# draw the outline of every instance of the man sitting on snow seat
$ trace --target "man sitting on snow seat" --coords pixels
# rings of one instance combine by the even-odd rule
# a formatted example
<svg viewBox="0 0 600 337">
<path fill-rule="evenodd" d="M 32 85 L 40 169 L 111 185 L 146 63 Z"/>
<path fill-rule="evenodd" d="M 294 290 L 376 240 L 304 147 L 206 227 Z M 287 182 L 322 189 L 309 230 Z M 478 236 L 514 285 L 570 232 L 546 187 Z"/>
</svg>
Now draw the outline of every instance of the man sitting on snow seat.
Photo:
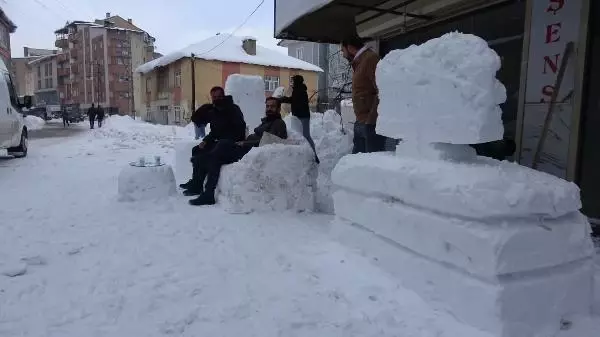
<svg viewBox="0 0 600 337">
<path fill-rule="evenodd" d="M 223 96 L 214 98 L 213 103 L 215 108 L 206 110 L 198 119 L 202 119 L 200 122 L 205 124 L 210 123 L 211 131 L 203 140 L 200 144 L 192 149 L 192 156 L 191 160 L 193 168 L 193 172 L 192 179 L 187 183 L 179 186 L 185 189 L 184 195 L 189 196 L 199 195 L 203 193 L 204 178 L 206 175 L 206 162 L 209 155 L 220 141 L 228 140 L 234 142 L 240 141 L 245 138 L 246 130 L 246 124 L 242 113 L 239 107 L 233 103 L 232 96 Z M 222 88 L 217 88 L 220 92 L 223 93 Z"/>
<path fill-rule="evenodd" d="M 231 139 L 220 140 L 205 158 L 203 170 L 197 170 L 198 176 L 194 176 L 194 180 L 200 182 L 206 178 L 206 184 L 204 192 L 196 199 L 190 200 L 189 204 L 198 206 L 203 205 L 211 205 L 215 204 L 215 191 L 217 187 L 222 166 L 233 163 L 239 160 L 249 152 L 254 147 L 258 147 L 265 132 L 283 139 L 287 139 L 287 130 L 286 125 L 281 116 L 281 102 L 276 98 L 270 97 L 266 99 L 266 115 L 261 121 L 260 125 L 254 129 L 254 133 L 250 135 L 243 141 L 235 141 Z"/>
</svg>

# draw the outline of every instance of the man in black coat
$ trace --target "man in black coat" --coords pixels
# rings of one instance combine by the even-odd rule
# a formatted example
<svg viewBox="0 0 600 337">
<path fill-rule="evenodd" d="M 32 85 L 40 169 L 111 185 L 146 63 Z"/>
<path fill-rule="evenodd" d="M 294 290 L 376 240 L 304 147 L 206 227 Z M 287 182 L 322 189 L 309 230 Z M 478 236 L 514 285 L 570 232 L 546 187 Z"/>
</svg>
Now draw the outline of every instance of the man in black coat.
<svg viewBox="0 0 600 337">
<path fill-rule="evenodd" d="M 314 152 L 316 162 L 319 163 L 319 160 L 316 151 L 315 145 L 310 133 L 310 118 L 311 114 L 309 106 L 309 99 L 307 91 L 307 87 L 304 83 L 304 78 L 300 75 L 296 75 L 292 77 L 292 93 L 291 97 L 280 97 L 280 102 L 291 104 L 291 113 L 301 121 L 303 135 L 310 145 Z"/>
<path fill-rule="evenodd" d="M 103 121 L 105 116 L 105 112 L 103 108 L 98 103 L 97 111 L 97 115 L 96 117 L 98 121 L 98 127 L 101 128 L 102 126 Z"/>
<path fill-rule="evenodd" d="M 281 104 L 279 100 L 272 97 L 266 98 L 266 109 L 265 116 L 258 127 L 254 129 L 254 133 L 245 139 L 235 141 L 231 138 L 220 140 L 215 146 L 203 159 L 204 167 L 203 176 L 199 176 L 198 180 L 206 178 L 206 184 L 205 189 L 198 198 L 189 201 L 189 203 L 196 206 L 211 205 L 215 204 L 215 194 L 222 166 L 233 163 L 239 160 L 249 152 L 254 147 L 258 147 L 264 133 L 267 132 L 283 139 L 287 139 L 287 130 L 286 125 L 281 116 Z"/>
<path fill-rule="evenodd" d="M 208 159 L 209 154 L 219 142 L 226 140 L 237 142 L 244 140 L 246 132 L 246 124 L 244 120 L 243 114 L 240 109 L 233 101 L 232 96 L 226 96 L 214 101 L 214 108 L 210 109 L 206 108 L 204 111 L 196 116 L 199 123 L 206 124 L 210 124 L 211 130 L 209 134 L 204 137 L 201 143 L 192 149 L 192 155 L 193 175 L 191 180 L 187 183 L 179 186 L 185 189 L 184 195 L 188 196 L 201 195 L 204 191 L 204 182 L 208 171 L 206 163 Z"/>
<path fill-rule="evenodd" d="M 87 112 L 90 124 L 90 128 L 93 129 L 94 129 L 94 125 L 97 111 L 96 110 L 95 105 L 92 103 L 91 107 L 89 108 Z"/>
</svg>

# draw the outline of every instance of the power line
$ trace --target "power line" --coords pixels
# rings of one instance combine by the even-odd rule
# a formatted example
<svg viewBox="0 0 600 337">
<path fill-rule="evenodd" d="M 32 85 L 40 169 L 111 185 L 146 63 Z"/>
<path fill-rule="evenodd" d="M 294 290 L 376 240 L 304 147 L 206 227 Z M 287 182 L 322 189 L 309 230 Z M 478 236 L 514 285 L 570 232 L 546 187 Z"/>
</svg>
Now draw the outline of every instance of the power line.
<svg viewBox="0 0 600 337">
<path fill-rule="evenodd" d="M 261 0 L 261 1 L 251 13 L 247 16 L 243 22 L 239 25 L 224 39 L 218 44 L 209 50 L 205 52 L 195 55 L 196 56 L 200 56 L 208 53 L 214 50 L 222 45 L 232 36 L 249 21 L 250 18 L 257 12 L 260 7 L 264 4 L 265 0 Z"/>
</svg>

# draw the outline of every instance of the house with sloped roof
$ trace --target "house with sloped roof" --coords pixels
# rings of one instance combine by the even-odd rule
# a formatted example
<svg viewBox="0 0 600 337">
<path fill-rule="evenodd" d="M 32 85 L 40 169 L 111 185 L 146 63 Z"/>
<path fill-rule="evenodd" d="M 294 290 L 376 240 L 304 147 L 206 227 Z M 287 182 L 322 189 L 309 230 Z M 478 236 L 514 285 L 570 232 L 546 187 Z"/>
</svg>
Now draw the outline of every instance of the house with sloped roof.
<svg viewBox="0 0 600 337">
<path fill-rule="evenodd" d="M 323 70 L 319 67 L 281 52 L 258 45 L 254 37 L 243 37 L 226 34 L 219 34 L 177 51 L 165 55 L 138 67 L 135 72 L 142 77 L 140 90 L 134 90 L 142 93 L 138 100 L 136 96 L 136 111 L 140 111 L 143 118 L 149 121 L 165 124 L 182 124 L 188 121 L 194 108 L 210 101 L 209 91 L 214 86 L 224 86 L 227 77 L 232 74 L 258 75 L 264 79 L 266 97 L 272 95 L 273 91 L 280 86 L 289 87 L 291 76 L 302 75 L 308 88 L 311 104 L 316 107 L 318 95 L 318 74 Z M 195 93 L 195 104 L 192 103 L 193 90 Z M 191 84 L 195 81 L 195 91 Z"/>
</svg>

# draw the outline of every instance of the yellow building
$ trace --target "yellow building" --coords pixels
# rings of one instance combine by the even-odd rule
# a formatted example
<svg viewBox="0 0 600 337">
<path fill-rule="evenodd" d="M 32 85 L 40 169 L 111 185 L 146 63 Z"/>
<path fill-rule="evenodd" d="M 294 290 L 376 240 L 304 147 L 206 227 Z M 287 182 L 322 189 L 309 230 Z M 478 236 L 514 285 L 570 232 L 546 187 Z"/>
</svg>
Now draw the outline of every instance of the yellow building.
<svg viewBox="0 0 600 337">
<path fill-rule="evenodd" d="M 232 74 L 260 75 L 265 80 L 265 97 L 270 96 L 275 89 L 281 86 L 288 88 L 290 84 L 290 78 L 295 75 L 303 75 L 312 106 L 316 106 L 318 95 L 318 73 L 322 71 L 319 67 L 271 49 L 257 46 L 255 38 L 220 34 L 179 51 L 168 54 L 142 65 L 136 69 L 138 88 L 134 88 L 137 94 L 134 98 L 137 115 L 148 121 L 164 124 L 183 124 L 188 122 L 194 107 L 210 102 L 209 90 L 215 86 L 224 86 L 227 77 Z M 195 104 L 192 103 L 194 85 L 195 87 Z"/>
</svg>

